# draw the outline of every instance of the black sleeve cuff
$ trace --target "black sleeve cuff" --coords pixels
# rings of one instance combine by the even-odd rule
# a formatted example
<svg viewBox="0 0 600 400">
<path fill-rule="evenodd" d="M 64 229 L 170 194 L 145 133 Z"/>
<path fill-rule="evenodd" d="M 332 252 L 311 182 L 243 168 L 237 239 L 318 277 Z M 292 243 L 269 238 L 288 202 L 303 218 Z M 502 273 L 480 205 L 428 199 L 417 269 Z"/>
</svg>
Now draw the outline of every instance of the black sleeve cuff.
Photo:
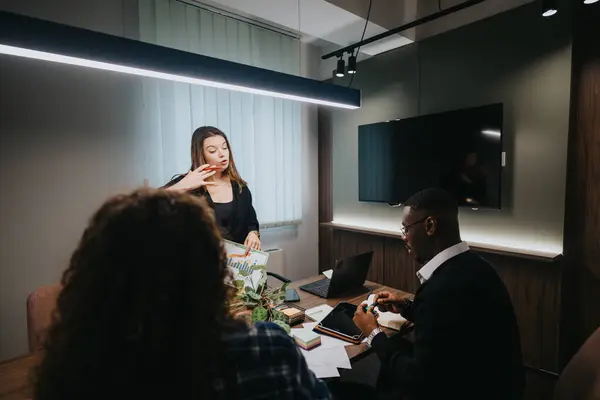
<svg viewBox="0 0 600 400">
<path fill-rule="evenodd" d="M 413 307 L 414 303 L 412 300 L 406 299 L 406 305 L 401 311 L 401 315 L 406 319 L 411 322 L 414 322 L 414 309 Z"/>
<path fill-rule="evenodd" d="M 377 354 L 379 359 L 382 360 L 387 356 L 388 342 L 388 336 L 383 332 L 381 332 L 372 339 L 371 343 L 371 347 Z"/>
</svg>

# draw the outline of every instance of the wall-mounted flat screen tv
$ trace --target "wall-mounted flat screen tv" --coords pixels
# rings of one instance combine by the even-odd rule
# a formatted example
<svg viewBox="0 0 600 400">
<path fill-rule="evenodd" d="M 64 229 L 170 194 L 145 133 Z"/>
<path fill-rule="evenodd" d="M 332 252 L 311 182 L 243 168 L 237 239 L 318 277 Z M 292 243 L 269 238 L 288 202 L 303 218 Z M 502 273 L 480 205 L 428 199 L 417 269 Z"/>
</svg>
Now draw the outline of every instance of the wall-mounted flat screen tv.
<svg viewBox="0 0 600 400">
<path fill-rule="evenodd" d="M 483 106 L 359 126 L 358 138 L 359 178 L 359 201 L 401 204 L 417 191 L 430 187 L 441 187 L 455 195 L 459 206 L 475 208 L 501 209 L 501 180 L 503 161 L 502 145 L 503 125 L 503 107 L 501 103 Z"/>
</svg>

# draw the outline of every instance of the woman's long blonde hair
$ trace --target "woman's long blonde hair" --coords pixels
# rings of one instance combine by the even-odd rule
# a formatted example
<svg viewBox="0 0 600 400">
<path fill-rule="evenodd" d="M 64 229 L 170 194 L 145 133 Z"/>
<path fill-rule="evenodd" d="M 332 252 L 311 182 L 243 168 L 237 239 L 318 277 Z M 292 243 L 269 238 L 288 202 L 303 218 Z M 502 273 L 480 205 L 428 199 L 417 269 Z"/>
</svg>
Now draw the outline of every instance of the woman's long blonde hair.
<svg viewBox="0 0 600 400">
<path fill-rule="evenodd" d="M 193 171 L 202 165 L 206 164 L 204 156 L 204 142 L 208 137 L 219 136 L 223 137 L 229 150 L 229 165 L 222 173 L 229 178 L 230 181 L 237 183 L 240 189 L 247 184 L 241 177 L 237 170 L 234 160 L 233 153 L 227 137 L 224 132 L 217 128 L 212 126 L 204 126 L 196 129 L 192 135 L 191 146 L 191 157 L 192 163 L 191 170 Z"/>
</svg>

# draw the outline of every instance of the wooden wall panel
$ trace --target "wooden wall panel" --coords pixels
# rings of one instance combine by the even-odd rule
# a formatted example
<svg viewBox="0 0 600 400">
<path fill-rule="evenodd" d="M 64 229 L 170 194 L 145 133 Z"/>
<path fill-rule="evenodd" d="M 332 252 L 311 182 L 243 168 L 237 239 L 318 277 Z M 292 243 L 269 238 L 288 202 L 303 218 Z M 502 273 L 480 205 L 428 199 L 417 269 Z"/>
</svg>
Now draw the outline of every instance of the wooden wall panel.
<svg viewBox="0 0 600 400">
<path fill-rule="evenodd" d="M 334 230 L 334 243 L 333 250 L 336 260 L 342 258 L 358 254 L 372 250 L 374 251 L 371 267 L 367 276 L 368 280 L 378 283 L 383 283 L 385 281 L 384 268 L 384 239 L 370 235 L 344 231 Z"/>
<path fill-rule="evenodd" d="M 571 119 L 569 141 L 567 207 L 565 219 L 565 246 L 565 253 L 577 260 L 596 275 L 600 277 L 600 243 L 598 236 L 600 228 L 600 48 L 597 43 L 600 12 L 597 6 L 588 7 L 579 4 L 576 14 L 573 51 L 571 107 Z"/>
<path fill-rule="evenodd" d="M 333 217 L 332 181 L 333 177 L 332 167 L 333 163 L 332 156 L 332 149 L 333 143 L 331 123 L 331 114 L 319 109 L 318 114 L 318 176 L 319 206 L 319 222 L 328 222 L 332 221 Z"/>
<path fill-rule="evenodd" d="M 524 362 L 532 367 L 545 369 L 554 372 L 558 371 L 559 338 L 560 328 L 559 323 L 561 314 L 560 313 L 562 263 L 559 259 L 553 262 L 497 255 L 493 254 L 479 253 L 493 265 L 504 282 L 512 300 L 519 325 Z"/>
<path fill-rule="evenodd" d="M 384 257 L 384 269 L 385 285 L 411 293 L 415 293 L 419 285 L 419 281 L 415 274 L 418 268 L 414 259 L 410 256 L 400 238 L 382 238 L 385 240 Z"/>
<path fill-rule="evenodd" d="M 332 181 L 332 135 L 330 114 L 319 109 L 318 114 L 318 187 L 319 194 L 318 201 L 318 208 L 319 222 L 330 222 L 333 218 Z M 333 233 L 332 229 L 320 226 L 319 229 L 319 273 L 334 267 L 334 255 L 330 249 L 333 248 Z"/>
<path fill-rule="evenodd" d="M 319 227 L 319 273 L 333 268 L 335 261 L 334 254 L 331 250 L 333 247 L 334 240 L 333 239 L 333 229 L 325 227 Z"/>
<path fill-rule="evenodd" d="M 572 61 L 570 129 L 569 134 L 564 247 L 564 254 L 569 266 L 565 271 L 565 277 L 563 295 L 563 323 L 562 364 L 566 363 L 579 347 L 600 324 L 600 209 L 600 47 L 597 42 L 600 17 L 600 7 L 596 5 L 584 5 L 580 2 L 575 2 Z"/>
<path fill-rule="evenodd" d="M 331 189 L 333 174 L 332 168 L 333 164 L 333 157 L 332 153 L 333 139 L 331 131 L 331 115 L 319 108 L 318 113 L 318 129 L 319 129 L 317 161 L 319 165 L 318 187 L 319 193 L 319 222 L 330 222 L 333 218 L 333 193 Z M 327 270 L 333 268 L 335 261 L 334 255 L 331 250 L 333 247 L 333 229 L 319 226 L 319 273 Z"/>
</svg>

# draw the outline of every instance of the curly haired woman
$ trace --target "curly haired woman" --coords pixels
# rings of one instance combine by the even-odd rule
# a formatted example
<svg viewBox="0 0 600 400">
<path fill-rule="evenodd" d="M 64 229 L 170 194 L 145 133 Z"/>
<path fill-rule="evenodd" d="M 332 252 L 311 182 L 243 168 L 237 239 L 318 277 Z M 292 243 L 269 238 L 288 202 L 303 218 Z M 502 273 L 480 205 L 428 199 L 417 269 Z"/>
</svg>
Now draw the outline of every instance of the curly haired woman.
<svg viewBox="0 0 600 400">
<path fill-rule="evenodd" d="M 37 372 L 34 396 L 35 400 L 151 399 L 329 399 L 330 395 L 325 385 L 314 376 L 291 338 L 282 330 L 272 324 L 260 324 L 250 327 L 228 316 L 229 292 L 224 283 L 227 271 L 221 236 L 212 211 L 204 200 L 182 192 L 161 190 L 142 190 L 112 198 L 99 209 L 90 221 L 63 277 L 63 285 L 52 327 L 45 345 L 45 356 Z"/>
</svg>

